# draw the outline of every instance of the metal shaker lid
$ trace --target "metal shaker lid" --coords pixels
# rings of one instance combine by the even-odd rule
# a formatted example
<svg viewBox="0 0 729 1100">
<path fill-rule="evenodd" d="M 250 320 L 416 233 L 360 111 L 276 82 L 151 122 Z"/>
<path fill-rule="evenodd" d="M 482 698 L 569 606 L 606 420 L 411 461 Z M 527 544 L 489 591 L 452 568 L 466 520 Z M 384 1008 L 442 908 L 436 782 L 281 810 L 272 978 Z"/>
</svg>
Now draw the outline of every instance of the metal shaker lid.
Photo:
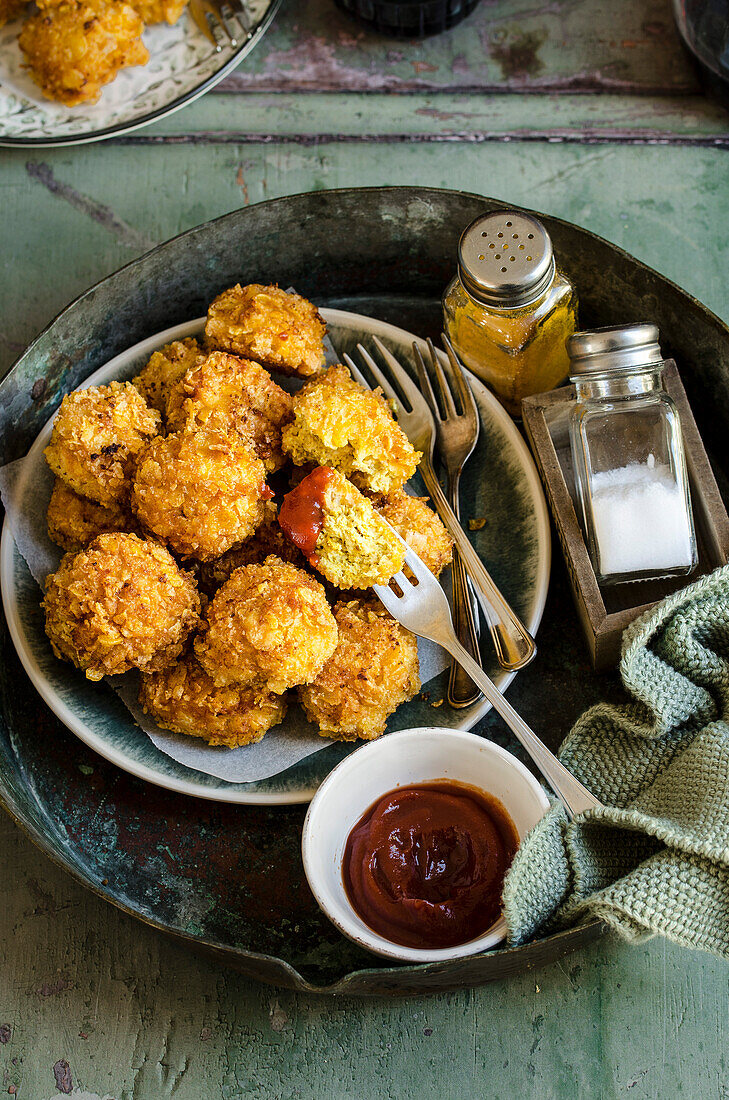
<svg viewBox="0 0 729 1100">
<path fill-rule="evenodd" d="M 659 343 L 659 330 L 653 323 L 636 323 L 575 333 L 567 339 L 567 349 L 570 359 L 570 376 L 574 378 L 586 375 L 638 370 L 662 364 L 663 359 Z"/>
<path fill-rule="evenodd" d="M 468 294 L 481 303 L 499 308 L 510 308 L 526 305 L 536 300 L 549 286 L 555 274 L 555 263 L 551 240 L 544 226 L 537 219 L 519 212 L 506 210 L 481 216 L 469 225 L 463 233 L 459 242 L 458 259 L 460 279 Z"/>
</svg>

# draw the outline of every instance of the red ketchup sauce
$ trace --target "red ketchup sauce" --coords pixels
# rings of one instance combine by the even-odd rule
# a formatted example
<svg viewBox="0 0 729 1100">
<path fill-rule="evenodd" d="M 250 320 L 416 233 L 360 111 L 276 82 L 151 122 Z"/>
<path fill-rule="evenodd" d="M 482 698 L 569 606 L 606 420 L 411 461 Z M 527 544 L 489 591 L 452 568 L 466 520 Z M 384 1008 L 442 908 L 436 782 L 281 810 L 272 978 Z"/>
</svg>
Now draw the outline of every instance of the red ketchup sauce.
<svg viewBox="0 0 729 1100">
<path fill-rule="evenodd" d="M 334 471 L 328 467 L 317 467 L 284 497 L 278 516 L 279 524 L 290 541 L 302 551 L 312 564 L 316 565 L 314 550 L 324 522 L 323 502 L 325 493 L 334 476 Z"/>
<path fill-rule="evenodd" d="M 348 837 L 343 860 L 343 880 L 350 903 L 366 924 L 374 931 L 394 943 L 415 948 L 447 947 L 465 944 L 486 931 L 500 916 L 504 877 L 520 842 L 515 826 L 500 801 L 485 792 L 459 783 L 443 781 L 390 791 L 365 812 Z"/>
</svg>

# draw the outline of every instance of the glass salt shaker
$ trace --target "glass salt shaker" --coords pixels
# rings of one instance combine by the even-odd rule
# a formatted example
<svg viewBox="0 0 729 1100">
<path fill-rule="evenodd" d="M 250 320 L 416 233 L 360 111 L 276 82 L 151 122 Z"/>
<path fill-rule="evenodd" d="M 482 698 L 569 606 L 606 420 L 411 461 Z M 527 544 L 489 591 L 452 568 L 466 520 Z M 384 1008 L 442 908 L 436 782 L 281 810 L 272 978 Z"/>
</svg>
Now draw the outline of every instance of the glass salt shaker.
<svg viewBox="0 0 729 1100">
<path fill-rule="evenodd" d="M 576 388 L 576 401 L 571 410 L 569 427 L 576 488 L 589 554 L 598 582 L 604 585 L 689 574 L 697 564 L 697 550 L 681 429 L 677 407 L 662 387 L 663 362 L 655 324 L 642 323 L 573 334 L 567 344 L 570 360 L 570 377 Z"/>
<path fill-rule="evenodd" d="M 507 210 L 480 216 L 464 230 L 458 246 L 458 272 L 443 294 L 444 328 L 462 362 L 487 384 L 513 417 L 521 416 L 521 398 L 551 389 L 565 380 L 570 366 L 565 342 L 577 325 L 577 297 L 574 287 L 556 265 L 551 239 L 542 223 L 532 216 Z"/>
</svg>

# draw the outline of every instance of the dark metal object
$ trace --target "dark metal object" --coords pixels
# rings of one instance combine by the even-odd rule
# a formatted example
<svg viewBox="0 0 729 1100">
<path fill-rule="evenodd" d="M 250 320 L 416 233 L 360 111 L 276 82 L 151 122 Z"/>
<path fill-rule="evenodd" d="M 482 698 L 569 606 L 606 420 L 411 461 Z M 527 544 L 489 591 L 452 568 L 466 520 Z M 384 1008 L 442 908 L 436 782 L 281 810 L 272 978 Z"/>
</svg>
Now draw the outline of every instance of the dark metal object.
<svg viewBox="0 0 729 1100">
<path fill-rule="evenodd" d="M 705 88 L 721 102 L 724 107 L 729 107 L 729 0 L 673 0 L 673 8 L 677 26 L 683 44 L 696 69 Z"/>
<path fill-rule="evenodd" d="M 453 27 L 474 10 L 481 0 L 335 0 L 337 6 L 371 29 L 385 35 L 410 38 L 423 37 L 440 33 Z"/>
<path fill-rule="evenodd" d="M 555 276 L 556 267 L 552 243 L 543 225 L 536 219 L 513 210 L 505 210 L 478 218 L 464 232 L 459 242 L 458 257 L 458 269 L 461 282 L 469 295 L 484 305 L 502 309 L 513 309 L 526 306 L 536 301 L 548 290 Z"/>
<path fill-rule="evenodd" d="M 659 332 L 656 325 L 639 322 L 622 326 L 576 332 L 567 339 L 567 349 L 570 359 L 570 376 L 573 381 L 589 375 L 599 377 L 620 372 L 644 371 L 652 366 L 658 369 L 662 368 L 663 358 L 659 343 Z"/>
<path fill-rule="evenodd" d="M 257 979 L 292 988 L 364 995 L 421 993 L 474 985 L 546 964 L 591 941 L 605 929 L 597 922 L 508 951 L 499 951 L 448 965 L 382 967 L 341 937 L 318 911 L 306 885 L 298 853 L 303 808 L 231 807 L 174 795 L 136 780 L 95 755 L 62 726 L 40 701 L 24 675 L 3 625 L 0 635 L 0 800 L 41 849 L 80 881 L 131 914 Z M 371 314 L 434 338 L 441 329 L 440 294 L 450 277 L 460 233 L 481 212 L 503 208 L 504 203 L 464 193 L 415 188 L 322 191 L 248 207 L 184 234 L 135 261 L 81 296 L 39 336 L 0 385 L 0 462 L 21 456 L 64 394 L 115 353 L 169 326 L 201 314 L 213 296 L 236 281 L 286 281 L 319 303 Z M 580 289 L 585 326 L 617 325 L 635 317 L 650 318 L 660 329 L 664 352 L 677 360 L 705 441 L 724 486 L 729 468 L 725 444 L 729 423 L 729 330 L 718 318 L 673 284 L 608 243 L 576 227 L 541 215 L 563 268 Z M 582 709 L 600 699 L 616 702 L 622 694 L 615 678 L 595 675 L 580 636 L 560 557 L 556 554 L 550 593 L 540 633 L 540 656 L 509 688 L 509 699 L 532 726 L 551 715 L 545 739 L 553 750 Z M 513 748 L 499 731 L 499 719 L 489 714 L 477 728 Z M 347 240 L 347 264 L 342 264 L 341 241 Z"/>
</svg>

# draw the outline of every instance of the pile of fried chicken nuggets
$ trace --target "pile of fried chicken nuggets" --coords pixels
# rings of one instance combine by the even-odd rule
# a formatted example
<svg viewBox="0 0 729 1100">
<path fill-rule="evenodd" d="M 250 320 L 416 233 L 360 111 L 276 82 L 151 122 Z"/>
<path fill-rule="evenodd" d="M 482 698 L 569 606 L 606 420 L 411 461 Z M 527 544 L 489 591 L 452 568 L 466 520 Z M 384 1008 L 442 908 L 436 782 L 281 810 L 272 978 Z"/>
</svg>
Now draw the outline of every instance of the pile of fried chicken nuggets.
<svg viewBox="0 0 729 1100">
<path fill-rule="evenodd" d="M 361 387 L 341 364 L 324 369 L 324 321 L 310 301 L 272 286 L 249 285 L 225 290 L 209 307 L 203 347 L 194 339 L 175 341 L 155 353 L 134 381 L 78 390 L 63 399 L 45 455 L 56 479 L 48 511 L 49 536 L 66 551 L 58 570 L 47 578 L 44 603 L 47 633 L 55 654 L 82 669 L 91 681 L 137 669 L 141 672 L 140 702 L 161 727 L 233 748 L 257 741 L 283 718 L 292 691 L 323 736 L 347 740 L 380 737 L 391 713 L 420 690 L 416 638 L 390 617 L 368 587 L 386 581 L 403 566 L 403 538 L 437 575 L 451 559 L 451 537 L 424 501 L 402 490 L 420 460 L 381 394 Z M 297 505 L 314 505 L 319 521 L 308 549 L 283 520 Z M 275 382 L 269 371 L 307 380 L 293 397 Z M 281 516 L 268 480 L 283 497 Z"/>
<path fill-rule="evenodd" d="M 126 67 L 147 64 L 150 56 L 141 36 L 146 25 L 163 22 L 175 24 L 187 5 L 187 0 L 49 0 L 36 0 L 36 11 L 27 18 L 19 34 L 18 43 L 26 59 L 26 67 L 47 98 L 72 106 L 98 100 L 102 86 L 114 80 L 120 70 Z M 0 0 L 0 26 L 24 15 L 28 6 L 27 0 Z"/>
</svg>

